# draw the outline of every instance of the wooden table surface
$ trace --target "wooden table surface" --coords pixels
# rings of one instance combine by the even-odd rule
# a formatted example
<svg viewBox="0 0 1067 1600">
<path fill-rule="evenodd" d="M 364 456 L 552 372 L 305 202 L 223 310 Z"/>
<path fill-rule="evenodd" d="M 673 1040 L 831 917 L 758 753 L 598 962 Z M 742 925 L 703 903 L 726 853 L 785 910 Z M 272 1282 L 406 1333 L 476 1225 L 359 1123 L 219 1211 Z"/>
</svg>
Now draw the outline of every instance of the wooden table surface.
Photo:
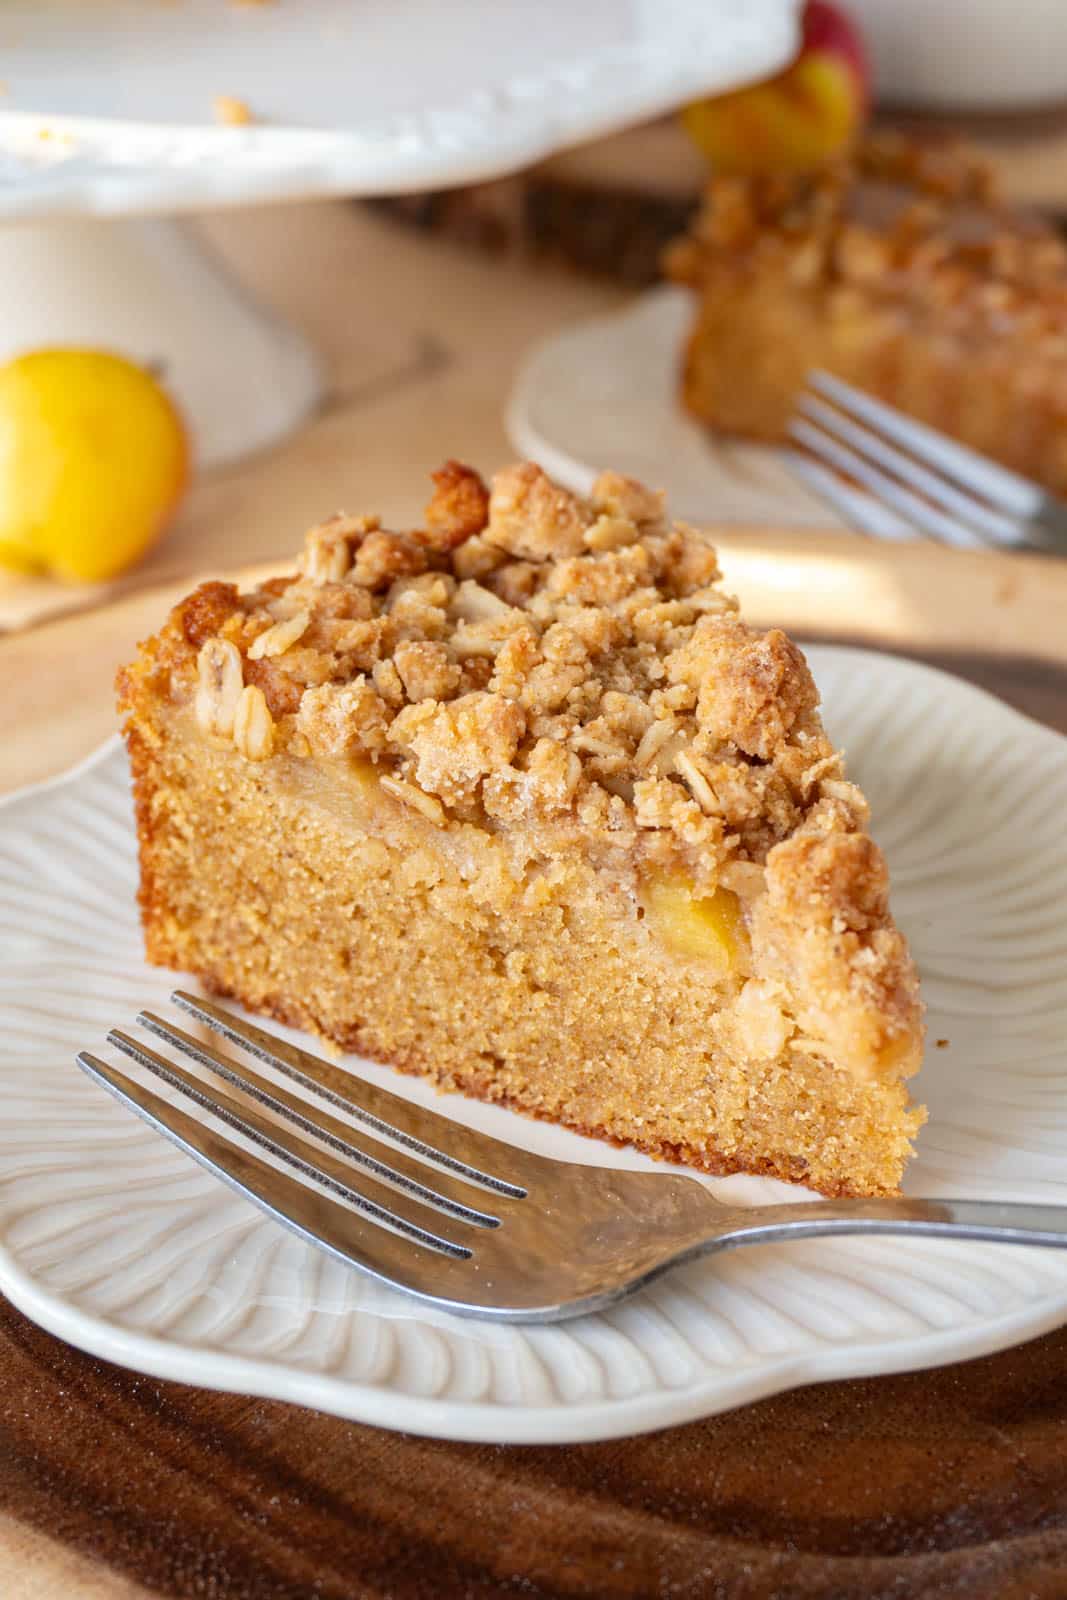
<svg viewBox="0 0 1067 1600">
<path fill-rule="evenodd" d="M 123 1600 L 155 1594 L 201 1600 L 425 1600 L 464 1596 L 720 1597 L 724 1600 L 914 1596 L 1036 1600 L 1067 1595 L 1067 1330 L 984 1360 L 926 1373 L 813 1387 L 655 1436 L 586 1447 L 512 1448 L 448 1444 L 382 1432 L 287 1406 L 167 1384 L 96 1361 L 45 1334 L 0 1300 L 0 1600 Z M 425 469 L 456 453 L 489 469 L 509 454 L 499 416 L 515 359 L 541 331 L 617 299 L 615 291 L 511 264 L 496 267 L 338 205 L 212 220 L 210 234 L 270 298 L 316 337 L 331 359 L 332 397 L 310 427 L 269 456 L 222 471 L 196 487 L 178 527 L 113 603 L 0 638 L 0 790 L 64 769 L 110 730 L 112 668 L 192 575 L 276 560 L 291 551 L 304 524 L 341 503 L 403 519 L 417 515 Z M 1067 565 L 871 545 L 849 537 L 742 530 L 722 535 L 728 577 L 756 618 L 778 618 L 804 635 L 860 639 L 939 661 L 1067 731 Z"/>
</svg>

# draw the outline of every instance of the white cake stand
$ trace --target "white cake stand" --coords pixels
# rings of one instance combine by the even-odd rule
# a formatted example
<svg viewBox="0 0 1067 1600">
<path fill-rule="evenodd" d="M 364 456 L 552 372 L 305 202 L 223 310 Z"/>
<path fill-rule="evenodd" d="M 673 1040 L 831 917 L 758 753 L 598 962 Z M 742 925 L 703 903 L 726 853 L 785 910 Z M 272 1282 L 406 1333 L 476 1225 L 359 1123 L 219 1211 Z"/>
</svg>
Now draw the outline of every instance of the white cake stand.
<svg viewBox="0 0 1067 1600">
<path fill-rule="evenodd" d="M 224 0 L 7 0 L 0 14 L 0 72 L 5 83 L 0 138 L 0 361 L 26 348 L 58 343 L 103 346 L 161 366 L 191 423 L 201 465 L 228 460 L 279 438 L 312 408 L 321 388 L 316 356 L 301 338 L 249 299 L 179 222 L 156 219 L 191 210 L 335 194 L 382 194 L 458 184 L 503 174 L 706 93 L 721 92 L 777 71 L 795 51 L 800 0 L 514 0 L 279 0 L 251 7 Z M 212 108 L 222 96 L 245 103 L 255 121 L 247 126 L 219 126 Z"/>
</svg>

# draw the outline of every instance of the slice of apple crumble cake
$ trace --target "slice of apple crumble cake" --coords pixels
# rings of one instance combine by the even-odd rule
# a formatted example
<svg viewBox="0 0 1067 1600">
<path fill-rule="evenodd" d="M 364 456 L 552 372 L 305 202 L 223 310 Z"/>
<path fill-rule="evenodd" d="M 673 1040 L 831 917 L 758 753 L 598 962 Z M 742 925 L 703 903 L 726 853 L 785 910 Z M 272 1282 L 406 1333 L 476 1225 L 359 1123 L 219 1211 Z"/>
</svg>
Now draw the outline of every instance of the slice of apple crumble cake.
<svg viewBox="0 0 1067 1600">
<path fill-rule="evenodd" d="M 781 631 L 755 632 L 719 587 L 715 551 L 697 530 L 667 521 L 660 495 L 606 472 L 585 499 L 557 487 L 532 463 L 501 470 L 488 488 L 472 470 L 452 462 L 440 471 L 421 529 L 392 533 L 371 517 L 337 516 L 309 532 L 299 572 L 248 592 L 209 582 L 183 602 L 119 677 L 140 836 L 141 902 L 148 955 L 259 1011 L 451 1087 L 717 1173 L 742 1170 L 802 1181 L 831 1195 L 893 1192 L 923 1113 L 909 1104 L 904 1082 L 921 1060 L 921 1009 L 914 963 L 888 912 L 886 864 L 866 831 L 867 805 L 820 725 L 817 691 L 802 653 Z"/>
</svg>

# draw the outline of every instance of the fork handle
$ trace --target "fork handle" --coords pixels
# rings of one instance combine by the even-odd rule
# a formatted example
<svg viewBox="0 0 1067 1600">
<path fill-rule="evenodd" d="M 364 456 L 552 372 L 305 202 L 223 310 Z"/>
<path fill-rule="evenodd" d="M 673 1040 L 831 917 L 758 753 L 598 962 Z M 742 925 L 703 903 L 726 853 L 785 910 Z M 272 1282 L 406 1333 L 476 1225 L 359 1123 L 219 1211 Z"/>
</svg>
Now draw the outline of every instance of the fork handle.
<svg viewBox="0 0 1067 1600">
<path fill-rule="evenodd" d="M 1035 514 L 1023 527 L 1025 546 L 1042 554 L 1067 555 L 1067 506 L 1057 498 L 1044 496 Z"/>
<path fill-rule="evenodd" d="M 775 1242 L 792 1238 L 844 1234 L 906 1234 L 1067 1248 L 1067 1206 L 1009 1202 L 927 1198 L 832 1200 L 755 1208 L 749 1221 L 742 1216 L 735 1225 L 732 1220 L 717 1237 L 722 1246 Z"/>
</svg>

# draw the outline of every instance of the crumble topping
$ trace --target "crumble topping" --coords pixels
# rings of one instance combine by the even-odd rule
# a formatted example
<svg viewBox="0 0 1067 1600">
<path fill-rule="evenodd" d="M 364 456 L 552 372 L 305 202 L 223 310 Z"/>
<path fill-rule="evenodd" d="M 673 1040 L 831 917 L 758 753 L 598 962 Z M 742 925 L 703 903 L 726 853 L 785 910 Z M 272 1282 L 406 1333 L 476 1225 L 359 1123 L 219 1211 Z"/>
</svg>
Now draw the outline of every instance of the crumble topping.
<svg viewBox="0 0 1067 1600">
<path fill-rule="evenodd" d="M 777 270 L 796 287 L 824 290 L 844 313 L 856 295 L 908 303 L 914 313 L 929 313 L 942 337 L 957 324 L 973 325 L 975 318 L 999 338 L 1018 336 L 1035 368 L 1061 370 L 1067 321 L 1067 247 L 1050 226 L 1006 208 L 997 196 L 988 165 L 953 143 L 922 144 L 893 135 L 878 135 L 815 174 L 713 178 L 690 234 L 667 249 L 666 270 L 674 280 L 700 289 L 722 266 Z"/>
<path fill-rule="evenodd" d="M 505 468 L 487 486 L 475 471 L 453 460 L 438 472 L 422 528 L 393 532 L 374 517 L 337 515 L 309 530 L 298 573 L 240 595 L 231 584 L 205 584 L 179 608 L 163 638 L 174 698 L 192 694 L 198 722 L 210 737 L 230 737 L 249 759 L 266 760 L 273 752 L 370 762 L 396 798 L 428 797 L 422 813 L 442 826 L 467 822 L 579 828 L 662 866 L 685 865 L 699 890 L 728 879 L 747 895 L 758 891 L 768 852 L 800 828 L 822 834 L 862 828 L 867 809 L 818 722 L 818 695 L 802 654 L 779 629 L 759 633 L 738 619 L 735 600 L 721 591 L 716 553 L 701 531 L 667 519 L 662 496 L 617 473 L 603 472 L 587 497 L 571 494 L 529 462 Z"/>
</svg>

